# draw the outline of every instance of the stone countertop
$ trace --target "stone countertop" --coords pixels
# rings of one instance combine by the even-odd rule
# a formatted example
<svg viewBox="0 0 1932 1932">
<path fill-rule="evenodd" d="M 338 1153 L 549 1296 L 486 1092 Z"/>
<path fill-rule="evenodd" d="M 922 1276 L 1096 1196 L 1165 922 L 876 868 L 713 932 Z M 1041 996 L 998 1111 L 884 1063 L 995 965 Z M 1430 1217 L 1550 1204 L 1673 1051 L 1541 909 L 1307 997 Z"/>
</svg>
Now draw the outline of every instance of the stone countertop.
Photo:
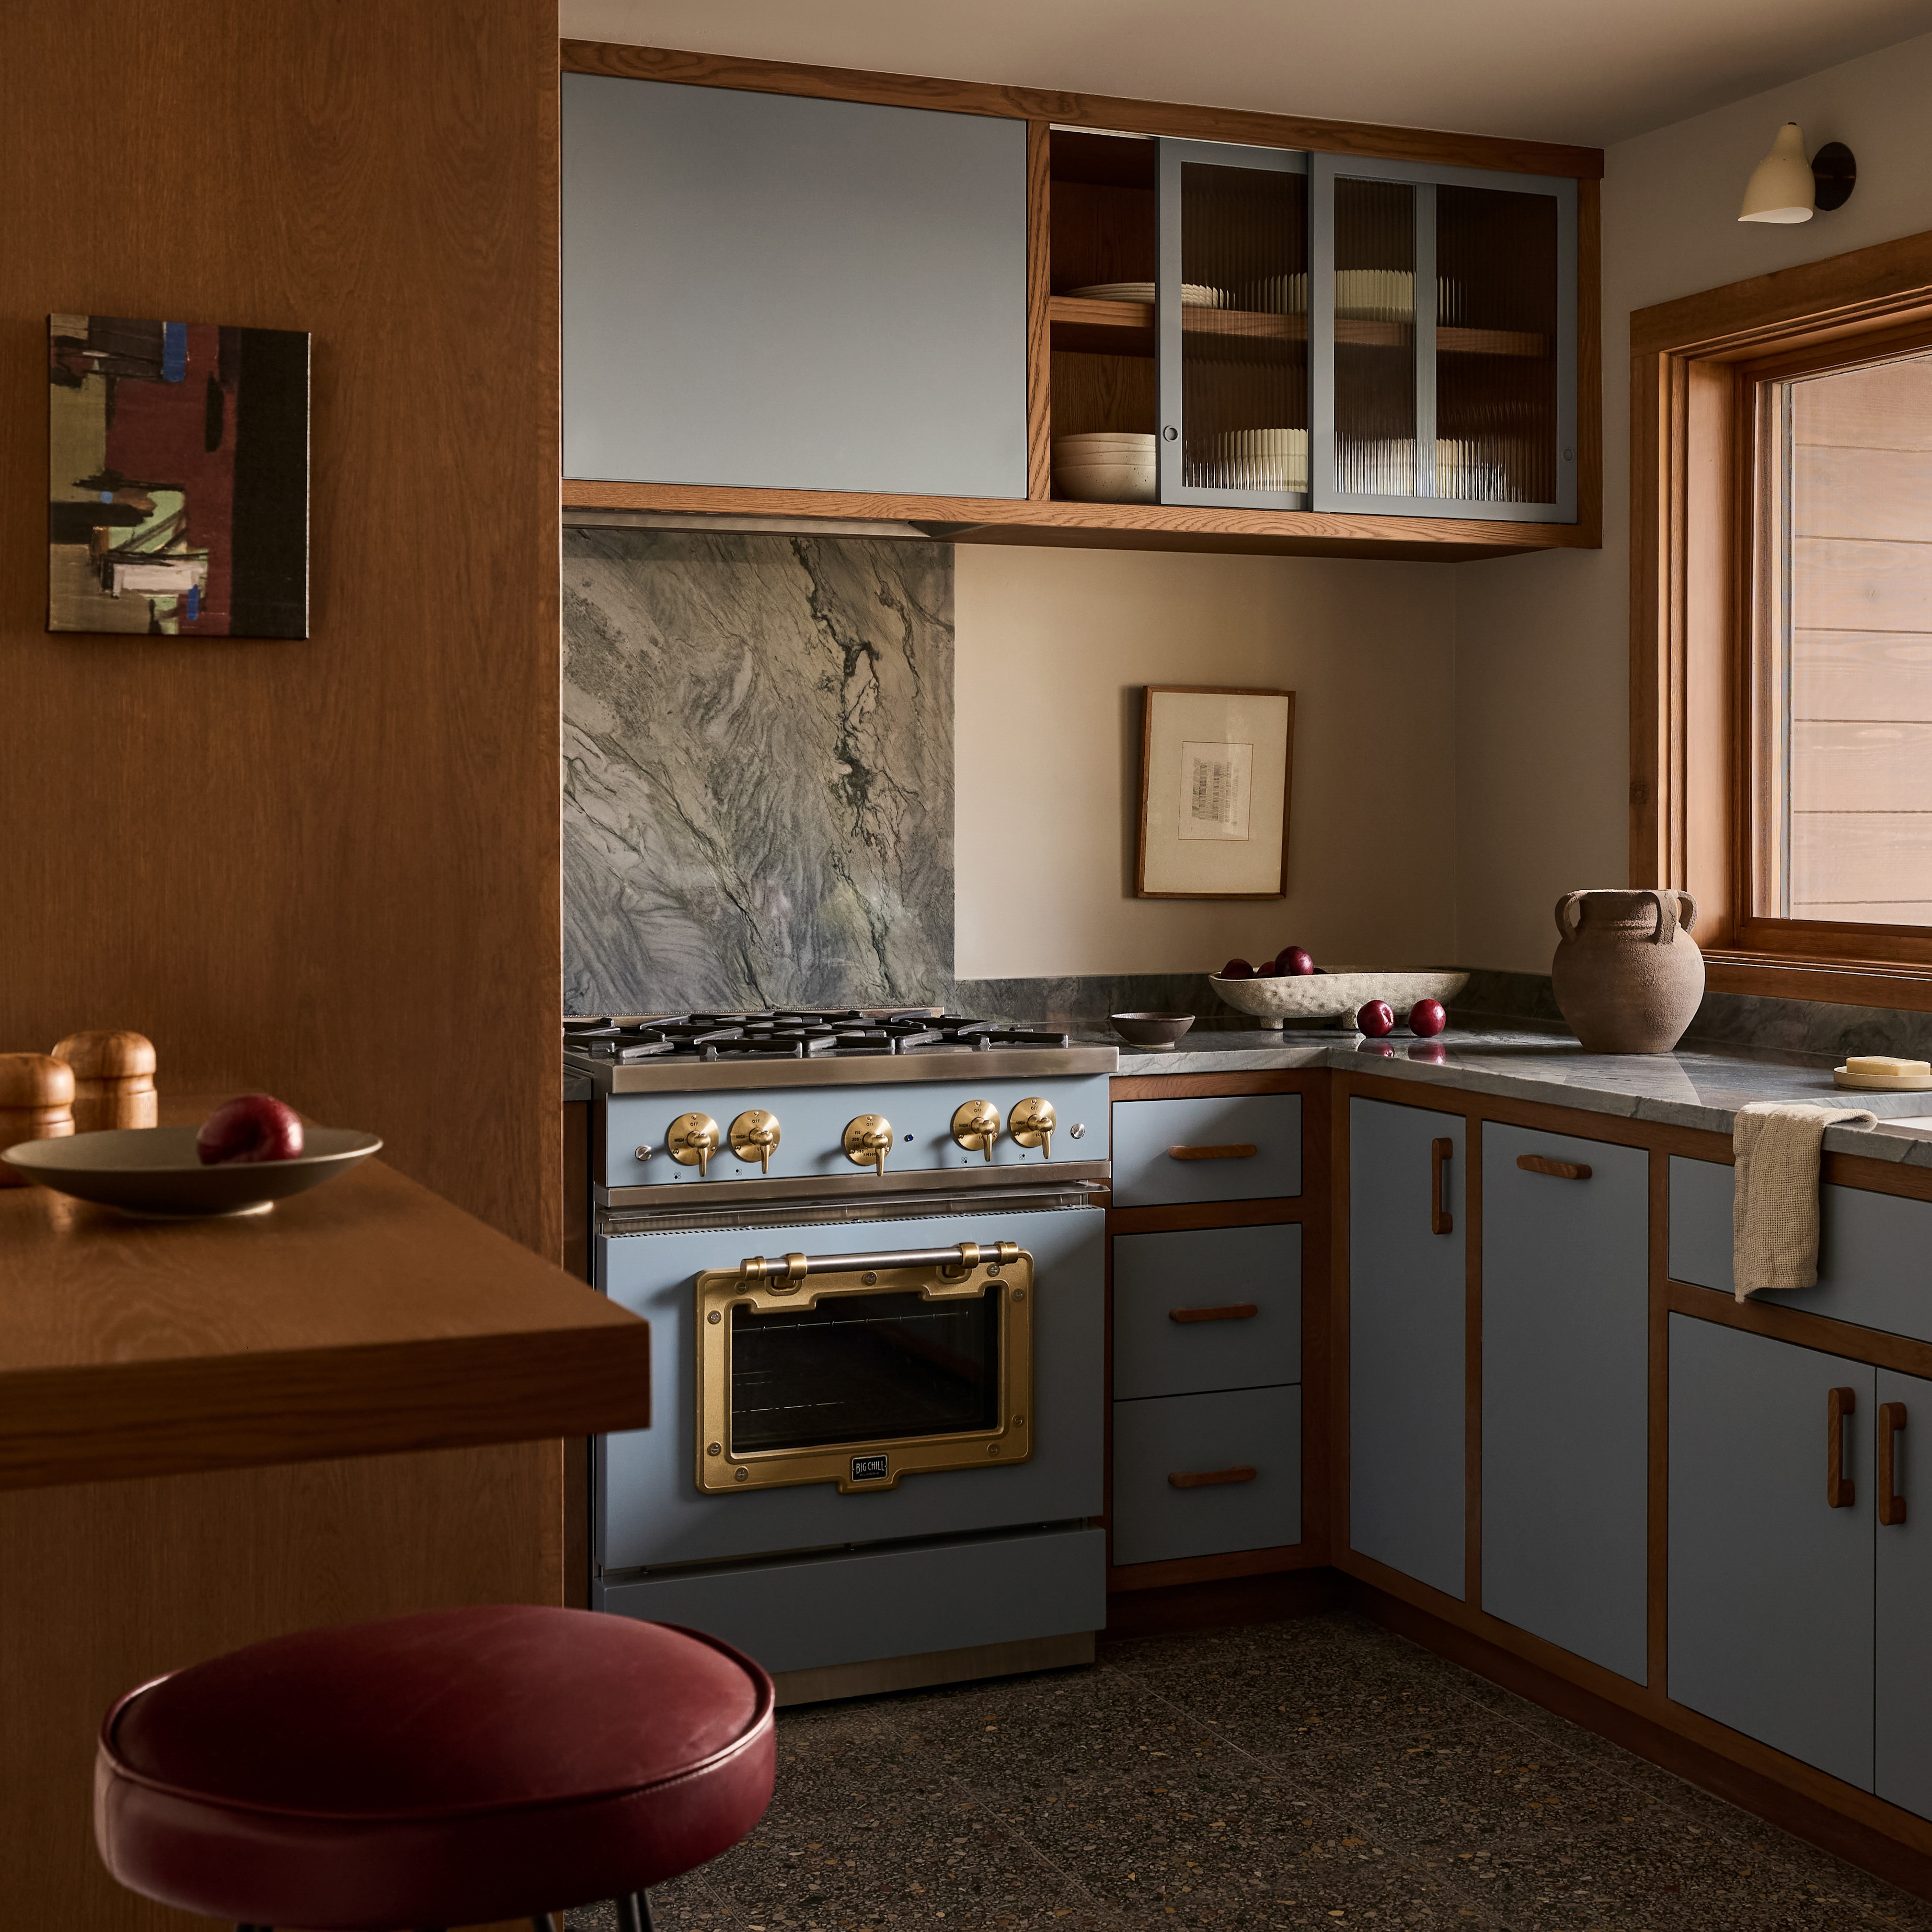
<svg viewBox="0 0 1932 1932">
<path fill-rule="evenodd" d="M 1835 1088 L 1828 1058 L 1727 1048 L 1691 1048 L 1657 1056 L 1589 1054 L 1567 1033 L 1522 1024 L 1474 1022 L 1452 1026 L 1435 1042 L 1402 1033 L 1376 1041 L 1330 1028 L 1296 1031 L 1220 1024 L 1196 1028 L 1169 1051 L 1148 1052 L 1120 1045 L 1118 1075 L 1137 1077 L 1321 1068 L 1352 1071 L 1730 1135 L 1736 1109 L 1749 1101 L 1790 1101 L 1864 1107 L 1880 1117 L 1878 1127 L 1829 1127 L 1823 1144 L 1828 1151 L 1932 1167 L 1932 1092 L 1852 1092 Z"/>
</svg>

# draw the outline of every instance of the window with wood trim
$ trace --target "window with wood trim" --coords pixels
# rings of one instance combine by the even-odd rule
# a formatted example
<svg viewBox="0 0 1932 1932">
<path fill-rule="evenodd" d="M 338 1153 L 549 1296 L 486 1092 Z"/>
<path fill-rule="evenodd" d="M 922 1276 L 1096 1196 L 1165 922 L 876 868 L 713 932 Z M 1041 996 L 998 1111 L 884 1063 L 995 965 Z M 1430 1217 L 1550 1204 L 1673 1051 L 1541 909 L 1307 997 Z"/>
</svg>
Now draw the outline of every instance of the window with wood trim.
<svg viewBox="0 0 1932 1932">
<path fill-rule="evenodd" d="M 1923 236 L 1712 292 L 1634 315 L 1632 880 L 1688 889 L 1700 898 L 1712 985 L 1719 989 L 1932 1010 L 1932 236 Z"/>
</svg>

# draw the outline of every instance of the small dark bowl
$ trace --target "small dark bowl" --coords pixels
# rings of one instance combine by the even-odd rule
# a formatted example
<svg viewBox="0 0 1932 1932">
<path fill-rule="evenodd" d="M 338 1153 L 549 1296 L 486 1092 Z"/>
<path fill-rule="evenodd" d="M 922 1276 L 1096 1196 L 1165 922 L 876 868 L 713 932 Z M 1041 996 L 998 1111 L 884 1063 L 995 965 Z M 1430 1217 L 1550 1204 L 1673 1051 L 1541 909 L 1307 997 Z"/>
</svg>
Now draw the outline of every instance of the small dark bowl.
<svg viewBox="0 0 1932 1932">
<path fill-rule="evenodd" d="M 1110 1016 L 1110 1023 L 1114 1030 L 1133 1045 L 1146 1049 L 1169 1049 L 1194 1024 L 1194 1015 L 1155 1012 L 1119 1013 Z"/>
</svg>

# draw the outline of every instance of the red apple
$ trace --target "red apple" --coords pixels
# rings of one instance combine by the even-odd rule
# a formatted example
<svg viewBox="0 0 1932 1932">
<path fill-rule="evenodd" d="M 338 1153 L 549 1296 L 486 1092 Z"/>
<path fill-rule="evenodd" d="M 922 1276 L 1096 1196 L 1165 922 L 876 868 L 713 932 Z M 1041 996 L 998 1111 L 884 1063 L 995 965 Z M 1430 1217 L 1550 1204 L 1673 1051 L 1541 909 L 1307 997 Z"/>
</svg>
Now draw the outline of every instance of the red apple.
<svg viewBox="0 0 1932 1932">
<path fill-rule="evenodd" d="M 1396 1025 L 1394 1010 L 1386 1000 L 1376 1000 L 1364 1004 L 1356 1014 L 1355 1024 L 1358 1031 L 1374 1039 L 1388 1035 Z"/>
<path fill-rule="evenodd" d="M 1298 946 L 1292 946 L 1283 949 L 1276 958 L 1276 968 L 1279 974 L 1298 976 L 1312 975 L 1316 970 L 1312 956 L 1304 949 Z"/>
<path fill-rule="evenodd" d="M 1286 970 L 1276 961 L 1269 960 L 1254 968 L 1253 976 L 1256 978 L 1282 976 Z"/>
<path fill-rule="evenodd" d="M 1446 1024 L 1446 1012 L 1442 1004 L 1432 998 L 1424 998 L 1415 1003 L 1408 1016 L 1410 1030 L 1418 1035 L 1432 1036 L 1442 1033 Z"/>
<path fill-rule="evenodd" d="M 302 1123 L 294 1111 L 273 1096 L 260 1094 L 239 1096 L 224 1102 L 210 1114 L 196 1133 L 196 1151 L 203 1165 L 257 1162 L 293 1159 L 302 1154 L 304 1143 Z"/>
<path fill-rule="evenodd" d="M 1218 976 L 1226 979 L 1240 980 L 1256 976 L 1256 970 L 1246 959 L 1237 958 L 1229 961 L 1223 968 Z"/>
</svg>

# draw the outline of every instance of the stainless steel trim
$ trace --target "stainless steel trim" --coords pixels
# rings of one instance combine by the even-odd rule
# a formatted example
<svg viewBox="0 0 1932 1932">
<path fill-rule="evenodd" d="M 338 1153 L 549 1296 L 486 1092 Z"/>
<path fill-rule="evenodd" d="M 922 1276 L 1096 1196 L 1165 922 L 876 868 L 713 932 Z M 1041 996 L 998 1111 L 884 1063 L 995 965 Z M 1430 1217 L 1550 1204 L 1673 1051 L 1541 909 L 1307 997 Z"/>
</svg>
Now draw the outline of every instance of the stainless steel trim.
<svg viewBox="0 0 1932 1932">
<path fill-rule="evenodd" d="M 823 1200 L 830 1197 L 892 1196 L 915 1212 L 921 1194 L 938 1199 L 981 1189 L 1034 1190 L 1066 1182 L 1108 1180 L 1111 1164 L 1105 1160 L 932 1169 L 886 1173 L 882 1178 L 869 1173 L 780 1179 L 758 1176 L 738 1181 L 598 1187 L 594 1192 L 598 1205 L 610 1208 L 659 1207 L 672 1211 L 698 1204 L 737 1202 L 748 1205 L 773 1202 Z"/>
<path fill-rule="evenodd" d="M 828 1085 L 856 1086 L 986 1078 L 1031 1078 L 1118 1072 L 1119 1052 L 1112 1046 L 1084 1045 L 1063 1048 L 917 1048 L 908 1053 L 794 1060 L 724 1058 L 708 1062 L 670 1055 L 627 1066 L 564 1050 L 566 1070 L 586 1076 L 606 1094 L 732 1090 Z"/>
</svg>

